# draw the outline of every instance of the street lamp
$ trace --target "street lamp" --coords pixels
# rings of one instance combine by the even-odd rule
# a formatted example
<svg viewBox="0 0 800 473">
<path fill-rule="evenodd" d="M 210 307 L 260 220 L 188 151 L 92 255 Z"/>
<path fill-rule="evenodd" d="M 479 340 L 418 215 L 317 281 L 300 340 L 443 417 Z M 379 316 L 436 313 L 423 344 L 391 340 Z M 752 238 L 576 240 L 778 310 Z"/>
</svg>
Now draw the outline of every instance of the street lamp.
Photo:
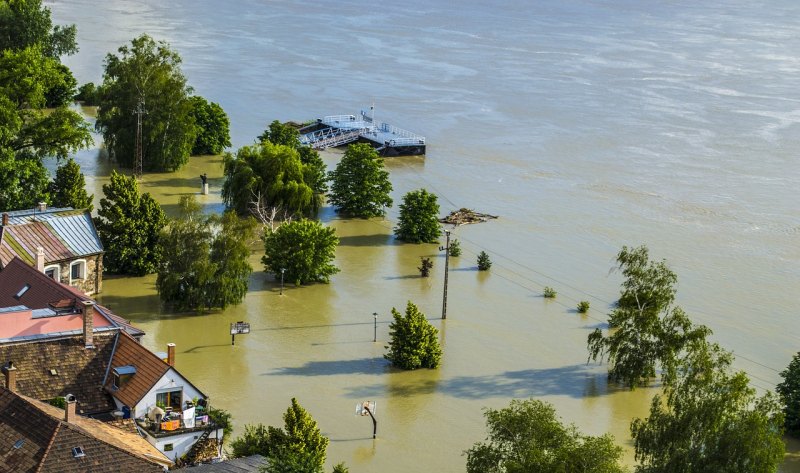
<svg viewBox="0 0 800 473">
<path fill-rule="evenodd" d="M 285 268 L 281 268 L 281 284 L 280 295 L 284 294 L 283 293 L 284 283 L 284 274 L 286 269 Z"/>
<path fill-rule="evenodd" d="M 445 261 L 444 284 L 443 292 L 443 296 L 442 319 L 446 319 L 447 301 L 448 278 L 449 262 L 450 233 L 451 234 L 450 230 L 445 230 L 446 240 L 446 246 L 442 247 L 440 245 L 440 251 L 444 250 L 446 258 Z"/>
<path fill-rule="evenodd" d="M 376 342 L 377 340 L 377 318 L 378 314 L 375 312 L 373 313 L 374 321 L 374 337 L 373 342 Z"/>
</svg>

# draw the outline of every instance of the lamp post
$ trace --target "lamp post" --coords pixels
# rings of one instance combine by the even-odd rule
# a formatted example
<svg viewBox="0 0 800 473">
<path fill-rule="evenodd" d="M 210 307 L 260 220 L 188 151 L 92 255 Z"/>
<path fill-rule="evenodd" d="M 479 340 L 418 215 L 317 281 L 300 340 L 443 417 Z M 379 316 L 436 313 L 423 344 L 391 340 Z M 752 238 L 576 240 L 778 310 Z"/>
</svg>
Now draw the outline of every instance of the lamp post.
<svg viewBox="0 0 800 473">
<path fill-rule="evenodd" d="M 280 295 L 284 294 L 283 293 L 284 283 L 284 278 L 285 268 L 281 268 L 281 284 Z"/>
<path fill-rule="evenodd" d="M 378 314 L 375 312 L 373 313 L 374 323 L 374 337 L 373 342 L 376 342 L 377 340 L 377 318 Z"/>
<path fill-rule="evenodd" d="M 440 247 L 440 251 L 444 249 L 446 258 L 445 261 L 444 284 L 443 292 L 443 296 L 442 319 L 446 319 L 447 303 L 448 278 L 449 264 L 449 254 L 450 234 L 450 230 L 445 230 L 446 240 L 446 246 Z"/>
</svg>

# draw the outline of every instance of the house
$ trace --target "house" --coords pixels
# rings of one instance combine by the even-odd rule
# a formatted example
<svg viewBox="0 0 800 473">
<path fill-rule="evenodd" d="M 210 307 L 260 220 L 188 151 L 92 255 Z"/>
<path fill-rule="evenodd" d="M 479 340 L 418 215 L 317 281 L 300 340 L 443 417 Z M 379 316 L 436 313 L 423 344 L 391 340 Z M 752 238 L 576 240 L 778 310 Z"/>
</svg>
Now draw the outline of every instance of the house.
<svg viewBox="0 0 800 473">
<path fill-rule="evenodd" d="M 172 471 L 175 473 L 259 473 L 267 464 L 267 458 L 261 455 L 254 455 L 246 457 L 233 459 L 216 463 L 204 464 L 192 467 L 180 468 Z"/>
<path fill-rule="evenodd" d="M 4 267 L 15 257 L 38 269 L 57 281 L 76 288 L 89 295 L 101 292 L 102 287 L 103 255 L 104 251 L 89 211 L 69 208 L 46 208 L 46 204 L 40 204 L 39 208 L 2 213 L 2 224 L 0 228 L 0 270 Z"/>
<path fill-rule="evenodd" d="M 20 394 L 42 401 L 48 401 L 72 395 L 76 397 L 75 410 L 79 415 L 105 420 L 128 418 L 133 429 L 153 446 L 175 462 L 185 456 L 192 460 L 203 445 L 214 443 L 218 455 L 223 431 L 208 416 L 208 397 L 180 373 L 175 367 L 175 345 L 169 343 L 165 358 L 155 354 L 138 342 L 143 333 L 75 289 L 57 282 L 15 257 L 0 272 L 0 365 L 13 362 L 15 377 L 14 384 Z"/>
<path fill-rule="evenodd" d="M 74 397 L 67 400 L 63 409 L 41 402 L 16 392 L 12 382 L 9 389 L 0 388 L 0 471 L 22 473 L 81 473 L 85 472 L 100 473 L 162 473 L 173 463 L 137 434 L 123 431 L 97 420 L 76 415 Z M 15 371 L 13 366 L 4 370 L 6 378 Z"/>
</svg>

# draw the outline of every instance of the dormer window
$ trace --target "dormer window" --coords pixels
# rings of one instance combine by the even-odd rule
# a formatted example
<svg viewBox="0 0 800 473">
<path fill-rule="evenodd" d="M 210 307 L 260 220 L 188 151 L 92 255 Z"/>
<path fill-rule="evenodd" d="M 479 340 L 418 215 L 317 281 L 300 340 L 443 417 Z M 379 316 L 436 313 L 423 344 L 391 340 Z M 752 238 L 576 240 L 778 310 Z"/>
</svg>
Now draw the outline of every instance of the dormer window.
<svg viewBox="0 0 800 473">
<path fill-rule="evenodd" d="M 133 366 L 128 365 L 119 367 L 113 369 L 113 388 L 118 389 L 124 386 L 136 372 L 136 368 Z"/>
</svg>

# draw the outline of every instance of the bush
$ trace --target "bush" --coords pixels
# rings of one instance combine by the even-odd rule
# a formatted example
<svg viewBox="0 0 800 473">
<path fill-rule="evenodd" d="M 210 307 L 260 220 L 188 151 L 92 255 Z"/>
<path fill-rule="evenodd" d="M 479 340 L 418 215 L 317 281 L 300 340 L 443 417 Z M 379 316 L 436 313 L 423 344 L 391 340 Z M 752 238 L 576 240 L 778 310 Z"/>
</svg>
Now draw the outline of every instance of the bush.
<svg viewBox="0 0 800 473">
<path fill-rule="evenodd" d="M 548 286 L 544 288 L 543 294 L 545 298 L 555 298 L 557 294 L 557 292 L 552 288 Z"/>
<path fill-rule="evenodd" d="M 438 330 L 427 321 L 424 314 L 418 309 L 416 305 L 409 301 L 404 317 L 395 308 L 391 309 L 394 320 L 390 326 L 390 333 L 389 352 L 383 356 L 397 367 L 407 370 L 411 370 L 419 368 L 435 368 L 439 366 L 442 353 L 438 338 Z"/>
<path fill-rule="evenodd" d="M 456 239 L 454 239 L 454 240 L 450 242 L 449 249 L 449 255 L 452 257 L 457 257 L 461 255 L 462 251 L 460 246 L 460 242 Z"/>
<path fill-rule="evenodd" d="M 477 263 L 479 271 L 486 271 L 490 269 L 492 265 L 489 256 L 485 251 L 481 251 L 477 259 Z"/>
<path fill-rule="evenodd" d="M 429 258 L 421 258 L 421 266 L 417 268 L 420 272 L 421 277 L 429 277 L 433 264 L 432 260 Z"/>
<path fill-rule="evenodd" d="M 577 308 L 578 312 L 583 314 L 588 312 L 588 311 L 590 307 L 590 303 L 587 301 L 582 301 L 578 304 Z"/>
</svg>

